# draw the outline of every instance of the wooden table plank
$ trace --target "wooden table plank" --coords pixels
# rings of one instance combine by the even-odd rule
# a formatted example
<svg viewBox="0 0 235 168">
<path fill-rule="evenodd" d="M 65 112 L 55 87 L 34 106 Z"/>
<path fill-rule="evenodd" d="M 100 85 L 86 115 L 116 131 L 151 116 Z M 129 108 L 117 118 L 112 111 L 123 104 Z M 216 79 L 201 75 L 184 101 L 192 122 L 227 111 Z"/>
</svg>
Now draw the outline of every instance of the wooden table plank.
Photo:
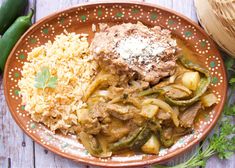
<svg viewBox="0 0 235 168">
<path fill-rule="evenodd" d="M 41 146 L 37 144 L 35 144 L 35 162 L 36 168 L 76 168 L 85 168 L 86 166 L 73 161 L 62 157 L 55 154 L 47 150 Z"/>
<path fill-rule="evenodd" d="M 15 122 L 10 113 L 5 101 L 5 99 L 3 91 L 2 76 L 0 78 L 0 109 L 1 107 L 0 116 L 0 166 L 4 168 L 10 167 L 17 168 L 29 167 L 29 168 L 34 166 L 33 147 L 33 143 L 32 139 L 25 135 Z M 33 5 L 33 0 L 29 0 L 29 7 L 30 9 Z M 0 5 L 3 1 L 4 0 L 0 0 Z"/>
<path fill-rule="evenodd" d="M 33 142 L 29 137 L 25 136 L 21 129 L 16 124 L 11 115 L 6 104 L 4 95 L 3 94 L 2 75 L 0 78 L 0 105 L 1 109 L 0 116 L 0 145 L 1 143 L 0 150 L 0 164 L 3 168 L 12 167 L 20 167 L 18 168 L 25 167 L 33 167 L 34 161 L 33 154 L 32 156 L 33 150 Z"/>
<path fill-rule="evenodd" d="M 173 4 L 172 9 L 186 16 L 192 20 L 196 22 L 198 22 L 198 20 L 196 14 L 195 6 L 194 5 L 193 0 L 187 0 L 182 3 L 182 1 L 177 0 L 173 0 Z"/>
<path fill-rule="evenodd" d="M 171 9 L 172 9 L 173 5 L 173 1 L 171 0 L 145 0 L 145 2 L 159 5 L 163 7 L 165 7 Z"/>
</svg>

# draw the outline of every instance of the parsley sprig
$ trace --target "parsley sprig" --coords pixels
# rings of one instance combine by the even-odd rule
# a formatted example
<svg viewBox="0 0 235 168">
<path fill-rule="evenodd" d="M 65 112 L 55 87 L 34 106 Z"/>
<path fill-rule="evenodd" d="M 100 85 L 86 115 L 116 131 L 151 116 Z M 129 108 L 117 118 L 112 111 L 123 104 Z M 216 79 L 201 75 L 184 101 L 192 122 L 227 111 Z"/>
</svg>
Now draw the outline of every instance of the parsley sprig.
<svg viewBox="0 0 235 168">
<path fill-rule="evenodd" d="M 208 139 L 209 143 L 209 144 L 202 152 L 201 150 L 203 146 L 204 146 L 206 141 L 202 144 L 196 153 L 187 161 L 178 165 L 170 167 L 166 166 L 164 166 L 158 165 L 152 167 L 156 168 L 191 168 L 199 166 L 205 167 L 206 166 L 206 162 L 211 156 L 216 155 L 221 159 L 227 159 L 234 154 L 235 148 L 235 136 L 231 134 L 235 134 L 235 126 L 231 124 L 229 119 L 224 120 L 226 121 L 221 122 L 220 132 L 218 129 L 217 131 L 212 137 Z"/>
<path fill-rule="evenodd" d="M 233 122 L 232 120 L 235 115 L 235 104 L 232 99 L 233 94 L 235 90 L 235 67 L 234 69 L 235 60 L 231 58 L 227 58 L 226 62 L 225 62 L 230 80 L 229 81 L 230 90 L 229 94 L 224 110 L 222 118 L 219 124 L 219 126 L 213 135 L 205 140 L 203 144 L 201 145 L 197 151 L 190 159 L 183 163 L 173 166 L 168 166 L 156 165 L 152 167 L 155 168 L 193 168 L 199 166 L 205 167 L 207 161 L 211 156 L 216 155 L 218 158 L 223 159 L 227 159 L 234 154 L 235 150 L 235 125 L 231 123 Z M 207 141 L 208 143 L 209 141 L 209 145 L 207 145 L 205 149 L 201 150 L 205 145 Z"/>
<path fill-rule="evenodd" d="M 228 73 L 228 77 L 230 78 L 229 82 L 230 90 L 227 102 L 226 103 L 224 110 L 224 114 L 230 116 L 235 116 L 235 102 L 232 102 L 232 96 L 235 90 L 235 69 L 234 65 L 235 63 L 235 59 L 231 58 L 228 58 L 225 63 Z"/>
<path fill-rule="evenodd" d="M 37 88 L 39 88 L 45 90 L 45 88 L 55 88 L 57 83 L 57 78 L 58 77 L 54 76 L 51 75 L 48 67 L 42 67 L 40 72 L 37 73 L 35 78 L 35 82 L 34 86 Z"/>
</svg>

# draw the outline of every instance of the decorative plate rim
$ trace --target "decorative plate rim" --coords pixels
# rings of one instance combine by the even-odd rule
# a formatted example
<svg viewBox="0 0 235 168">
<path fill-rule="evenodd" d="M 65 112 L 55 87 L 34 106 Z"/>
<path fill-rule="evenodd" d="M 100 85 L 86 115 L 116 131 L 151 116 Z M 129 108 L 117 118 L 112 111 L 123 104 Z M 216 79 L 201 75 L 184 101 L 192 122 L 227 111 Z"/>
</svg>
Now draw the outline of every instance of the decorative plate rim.
<svg viewBox="0 0 235 168">
<path fill-rule="evenodd" d="M 4 94 L 6 99 L 7 104 L 12 116 L 16 122 L 19 127 L 31 138 L 40 145 L 56 154 L 80 163 L 93 165 L 97 166 L 114 167 L 129 166 L 127 167 L 141 166 L 150 165 L 151 164 L 164 162 L 180 154 L 183 154 L 197 144 L 207 136 L 213 128 L 217 122 L 223 110 L 227 94 L 227 92 L 223 93 L 224 95 L 221 100 L 219 108 L 214 117 L 214 119 L 210 125 L 205 129 L 202 136 L 190 142 L 183 148 L 179 148 L 170 153 L 162 158 L 156 158 L 149 161 L 144 159 L 142 162 L 131 162 L 125 163 L 113 164 L 109 162 L 103 163 L 105 162 L 88 161 L 83 158 L 76 158 L 72 156 L 57 150 L 55 150 L 50 146 L 41 143 L 39 139 L 38 139 L 32 134 L 31 134 L 24 129 L 22 124 L 17 117 L 16 114 L 10 105 L 10 98 L 7 94 L 6 84 L 7 82 L 7 72 L 6 70 L 10 62 L 10 58 L 13 57 L 13 54 L 23 39 L 27 36 L 29 32 L 33 32 L 36 27 L 42 23 L 45 22 L 63 12 L 66 12 L 73 9 L 80 7 L 87 7 L 97 5 L 103 5 L 107 4 L 120 5 L 124 4 L 127 5 L 137 5 L 151 7 L 159 9 L 180 17 L 192 25 L 202 34 L 207 37 L 212 46 L 215 47 L 216 45 L 214 42 L 199 25 L 187 17 L 177 12 L 158 5 L 153 4 L 144 2 L 136 2 L 132 1 L 130 2 L 126 2 L 122 0 L 117 2 L 112 1 L 92 2 L 85 3 L 66 8 L 62 10 L 53 13 L 41 19 L 34 24 L 27 31 L 19 40 L 14 47 L 11 52 L 6 63 L 3 79 L 4 90 Z M 227 75 L 225 69 L 224 63 L 221 63 L 222 74 L 224 78 L 224 81 L 227 81 Z M 218 57 L 222 57 L 217 48 L 214 52 L 218 54 Z M 227 90 L 227 84 L 226 82 L 224 90 L 228 91 Z"/>
</svg>

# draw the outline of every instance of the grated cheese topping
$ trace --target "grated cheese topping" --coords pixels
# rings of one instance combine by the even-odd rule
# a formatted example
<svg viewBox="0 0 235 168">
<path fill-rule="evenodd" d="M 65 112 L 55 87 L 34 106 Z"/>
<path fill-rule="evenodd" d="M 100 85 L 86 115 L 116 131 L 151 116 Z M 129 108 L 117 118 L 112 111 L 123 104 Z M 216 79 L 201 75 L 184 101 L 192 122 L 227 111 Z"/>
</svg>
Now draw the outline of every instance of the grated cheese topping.
<svg viewBox="0 0 235 168">
<path fill-rule="evenodd" d="M 132 35 L 134 36 L 130 36 L 121 40 L 120 41 L 117 46 L 116 51 L 120 56 L 120 57 L 126 61 L 130 64 L 144 65 L 148 65 L 154 62 L 154 63 L 158 63 L 160 58 L 160 56 L 169 46 L 166 45 L 166 44 L 159 42 L 153 42 L 153 39 L 140 36 L 136 35 Z M 151 66 L 147 66 L 147 67 L 151 68 Z"/>
</svg>

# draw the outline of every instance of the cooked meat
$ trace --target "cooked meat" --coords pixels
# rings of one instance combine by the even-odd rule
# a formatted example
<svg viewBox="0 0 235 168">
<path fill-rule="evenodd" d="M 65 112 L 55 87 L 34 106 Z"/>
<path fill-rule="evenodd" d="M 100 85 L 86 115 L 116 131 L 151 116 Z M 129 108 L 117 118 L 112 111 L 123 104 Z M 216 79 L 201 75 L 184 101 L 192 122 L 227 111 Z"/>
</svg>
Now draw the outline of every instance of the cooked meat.
<svg viewBox="0 0 235 168">
<path fill-rule="evenodd" d="M 113 128 L 109 130 L 109 139 L 108 137 L 109 142 L 113 142 L 118 140 L 127 135 L 128 135 L 128 134 L 130 131 L 131 130 L 127 127 L 121 127 L 117 128 Z"/>
<path fill-rule="evenodd" d="M 106 104 L 104 103 L 97 103 L 93 108 L 91 112 L 90 110 L 90 114 L 92 118 L 96 118 L 100 121 L 107 121 L 107 119 L 105 118 L 109 117 L 109 115 L 106 111 Z"/>
<path fill-rule="evenodd" d="M 112 132 L 113 136 L 118 137 L 120 137 L 118 139 L 128 134 L 130 130 L 128 127 L 120 127 L 118 128 L 114 128 L 110 131 Z"/>
<path fill-rule="evenodd" d="M 146 121 L 147 119 L 138 113 L 135 113 L 135 114 L 132 121 L 134 122 L 132 123 L 136 125 L 139 126 L 143 125 Z"/>
<path fill-rule="evenodd" d="M 173 138 L 176 140 L 181 137 L 192 132 L 192 128 L 185 128 L 179 127 L 175 127 L 173 131 Z"/>
<path fill-rule="evenodd" d="M 109 89 L 110 90 L 112 94 L 122 94 L 124 90 L 124 88 L 120 87 L 110 86 Z"/>
<path fill-rule="evenodd" d="M 166 128 L 167 127 L 171 127 L 173 123 L 173 121 L 170 114 L 166 112 L 161 109 L 160 109 L 157 114 L 156 117 L 156 118 L 160 120 L 161 127 L 162 126 Z M 179 108 L 176 106 L 172 106 L 172 108 L 174 112 L 176 115 L 177 117 L 179 114 Z"/>
<path fill-rule="evenodd" d="M 170 114 L 166 112 L 161 109 L 160 109 L 157 114 L 157 118 L 163 120 L 167 120 L 171 118 L 171 115 Z"/>
<path fill-rule="evenodd" d="M 112 99 L 117 98 L 119 96 L 123 95 L 124 89 L 125 88 L 113 86 L 110 86 L 108 90 L 110 91 L 109 98 Z"/>
<path fill-rule="evenodd" d="M 83 131 L 89 134 L 93 134 L 95 135 L 99 133 L 101 129 L 101 126 L 97 118 L 93 118 L 88 117 L 84 118 L 84 120 L 81 120 L 81 123 Z"/>
<path fill-rule="evenodd" d="M 167 92 L 166 95 L 171 98 L 174 99 L 182 99 L 189 98 L 189 96 L 192 96 L 188 94 L 188 93 L 178 89 L 174 88 L 173 88 Z"/>
<path fill-rule="evenodd" d="M 197 114 L 202 107 L 202 106 L 201 102 L 196 102 L 198 103 L 193 104 L 191 107 L 187 108 L 184 112 L 179 115 L 180 125 L 184 127 L 192 127 L 193 125 L 194 120 Z"/>
<path fill-rule="evenodd" d="M 140 81 L 140 88 L 143 89 L 147 89 L 149 87 L 149 83 L 144 81 Z"/>
<path fill-rule="evenodd" d="M 172 136 L 173 134 L 173 130 L 170 126 L 169 128 L 162 129 L 160 132 L 160 139 L 162 144 L 166 147 L 168 147 L 174 144 L 174 140 Z"/>
<path fill-rule="evenodd" d="M 106 108 L 107 112 L 111 113 L 109 114 L 121 120 L 127 120 L 133 118 L 134 112 L 135 109 L 136 111 L 136 108 L 132 106 L 127 105 L 123 106 L 115 104 L 107 104 Z"/>
<path fill-rule="evenodd" d="M 129 87 L 125 88 L 125 92 L 128 93 L 133 93 L 137 91 L 141 91 L 148 88 L 149 86 L 149 82 L 146 82 L 141 80 L 135 81 L 134 80 L 130 82 Z"/>
<path fill-rule="evenodd" d="M 96 59 L 99 64 L 103 69 L 107 69 L 113 73 L 124 74 L 128 74 L 129 77 L 136 77 L 153 84 L 157 83 L 161 78 L 168 76 L 174 73 L 176 65 L 176 57 L 177 47 L 176 41 L 171 38 L 170 31 L 162 29 L 158 26 L 154 27 L 150 29 L 146 26 L 139 22 L 136 24 L 126 23 L 110 27 L 106 25 L 102 24 L 100 32 L 96 33 L 94 38 L 91 44 L 91 50 L 96 57 Z"/>
<path fill-rule="evenodd" d="M 101 126 L 99 122 L 98 118 L 94 117 L 92 112 L 88 110 L 85 110 L 85 109 L 81 111 L 77 114 L 79 114 L 78 119 L 78 120 L 81 125 L 82 130 L 87 133 L 90 134 L 94 134 L 94 135 L 99 133 L 101 129 Z"/>
<path fill-rule="evenodd" d="M 107 139 L 109 142 L 113 142 L 125 136 L 129 133 L 131 129 L 130 125 L 126 124 L 126 122 L 115 118 L 116 117 L 111 117 L 111 122 L 108 124 L 102 125 L 102 132 L 106 137 L 107 135 Z"/>
<path fill-rule="evenodd" d="M 173 129 L 171 128 L 167 128 L 162 130 L 162 135 L 164 138 L 164 139 L 168 140 L 172 138 L 173 133 Z"/>
</svg>

